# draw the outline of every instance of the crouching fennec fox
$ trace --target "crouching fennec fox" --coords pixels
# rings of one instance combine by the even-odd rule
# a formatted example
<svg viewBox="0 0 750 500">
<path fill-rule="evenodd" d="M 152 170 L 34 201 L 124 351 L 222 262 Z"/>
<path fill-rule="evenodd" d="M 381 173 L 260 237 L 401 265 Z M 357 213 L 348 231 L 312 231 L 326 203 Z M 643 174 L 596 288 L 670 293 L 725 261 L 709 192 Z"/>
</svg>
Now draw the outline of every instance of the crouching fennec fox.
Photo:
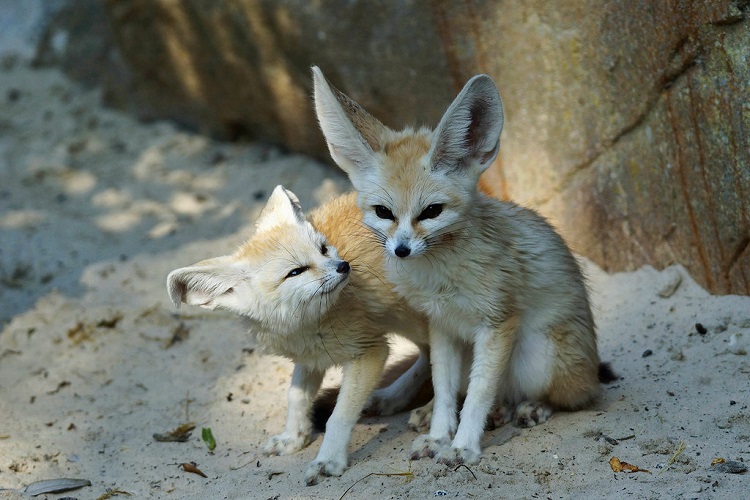
<svg viewBox="0 0 750 500">
<path fill-rule="evenodd" d="M 278 185 L 257 221 L 256 233 L 232 255 L 209 259 L 169 273 L 167 284 L 171 298 L 178 307 L 182 303 L 230 310 L 247 318 L 262 351 L 287 357 L 295 363 L 288 397 L 288 414 L 284 433 L 270 439 L 265 449 L 268 454 L 287 454 L 300 450 L 309 443 L 312 434 L 311 409 L 325 372 L 332 365 L 343 365 L 343 379 L 336 405 L 327 423 L 325 436 L 317 457 L 307 468 L 305 480 L 308 485 L 317 483 L 321 476 L 341 475 L 348 465 L 348 446 L 352 430 L 381 375 L 388 352 L 387 333 L 397 333 L 403 335 L 421 346 L 421 354 L 413 366 L 387 388 L 375 392 L 379 413 L 392 413 L 405 407 L 429 376 L 429 362 L 427 356 L 427 320 L 397 295 L 384 277 L 382 252 L 362 223 L 354 194 L 344 195 L 329 202 L 312 213 L 309 221 L 305 218 L 295 195 Z"/>
<path fill-rule="evenodd" d="M 520 424 L 533 425 L 547 419 L 552 408 L 577 409 L 591 402 L 599 392 L 599 359 L 593 319 L 582 274 L 573 255 L 553 228 L 534 211 L 490 198 L 476 190 L 480 174 L 492 163 L 498 152 L 504 112 L 497 88 L 487 75 L 473 76 L 449 107 L 434 132 L 428 129 L 392 131 L 327 82 L 319 68 L 313 67 L 316 112 L 333 160 L 347 173 L 356 190 L 364 224 L 370 228 L 384 252 L 386 275 L 400 295 L 429 318 L 430 352 L 435 399 L 429 434 L 417 437 L 412 448 L 412 457 L 435 456 L 444 463 L 476 463 L 481 456 L 480 441 L 488 414 L 496 401 L 511 409 Z M 458 420 L 457 399 L 462 371 L 461 344 L 473 346 L 473 358 L 465 401 Z M 603 375 L 611 375 L 603 365 Z"/>
</svg>

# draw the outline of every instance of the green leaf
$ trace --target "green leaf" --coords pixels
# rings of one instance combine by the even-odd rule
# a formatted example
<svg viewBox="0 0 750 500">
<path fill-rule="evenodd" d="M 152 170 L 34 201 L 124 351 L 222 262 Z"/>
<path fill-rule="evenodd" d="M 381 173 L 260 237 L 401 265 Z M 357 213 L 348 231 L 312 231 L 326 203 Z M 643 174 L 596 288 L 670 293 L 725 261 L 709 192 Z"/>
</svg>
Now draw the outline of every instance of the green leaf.
<svg viewBox="0 0 750 500">
<path fill-rule="evenodd" d="M 213 452 L 216 446 L 216 442 L 214 437 L 210 428 L 202 428 L 202 439 L 206 444 L 210 452 Z"/>
</svg>

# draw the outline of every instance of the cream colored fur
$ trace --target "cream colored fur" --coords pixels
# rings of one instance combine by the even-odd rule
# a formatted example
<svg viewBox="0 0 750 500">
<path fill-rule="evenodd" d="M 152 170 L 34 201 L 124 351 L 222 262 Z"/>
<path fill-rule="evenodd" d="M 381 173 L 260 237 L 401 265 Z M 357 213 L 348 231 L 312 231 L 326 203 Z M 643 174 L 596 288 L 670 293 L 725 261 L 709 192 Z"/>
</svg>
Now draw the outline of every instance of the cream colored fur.
<svg viewBox="0 0 750 500">
<path fill-rule="evenodd" d="M 476 189 L 479 177 L 498 155 L 504 113 L 497 89 L 490 78 L 482 74 L 471 79 L 450 106 L 434 132 L 427 129 L 396 131 L 388 129 L 346 96 L 331 86 L 318 68 L 313 68 L 316 112 L 333 159 L 345 170 L 356 188 L 363 219 L 384 250 L 386 272 L 399 294 L 429 318 L 432 373 L 435 395 L 430 432 L 416 439 L 412 449 L 413 458 L 437 455 L 442 463 L 476 463 L 481 457 L 480 439 L 493 402 L 514 409 L 517 423 L 531 425 L 545 421 L 552 407 L 575 409 L 590 403 L 599 392 L 596 337 L 584 280 L 574 257 L 556 231 L 534 211 L 487 197 Z M 458 420 L 457 397 L 463 372 L 469 370 L 468 391 Z M 465 366 L 460 352 L 467 343 L 474 350 L 471 366 Z"/>
<path fill-rule="evenodd" d="M 305 218 L 294 194 L 278 185 L 258 219 L 256 232 L 235 254 L 206 260 L 170 273 L 167 282 L 169 293 L 177 307 L 182 303 L 229 310 L 246 317 L 262 351 L 290 358 L 295 364 L 288 396 L 288 415 L 284 432 L 270 439 L 265 449 L 268 454 L 286 454 L 298 451 L 309 443 L 313 432 L 310 416 L 312 405 L 326 370 L 335 364 L 343 367 L 342 384 L 336 406 L 326 426 L 326 433 L 317 457 L 308 467 L 305 479 L 307 484 L 317 483 L 321 476 L 342 474 L 348 464 L 348 446 L 352 430 L 381 375 L 388 352 L 387 333 L 400 333 L 421 346 L 421 354 L 415 365 L 389 387 L 376 391 L 372 403 L 381 413 L 394 412 L 404 408 L 429 375 L 427 356 L 427 320 L 396 294 L 384 276 L 382 251 L 362 223 L 354 194 L 342 196 L 326 204 Z"/>
</svg>

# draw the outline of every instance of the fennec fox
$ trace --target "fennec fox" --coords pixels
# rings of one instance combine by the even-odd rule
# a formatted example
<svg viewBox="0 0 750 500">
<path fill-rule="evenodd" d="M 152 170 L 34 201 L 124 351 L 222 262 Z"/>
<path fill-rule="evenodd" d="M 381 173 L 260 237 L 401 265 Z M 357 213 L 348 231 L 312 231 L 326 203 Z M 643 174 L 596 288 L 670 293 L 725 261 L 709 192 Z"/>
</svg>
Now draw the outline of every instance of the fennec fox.
<svg viewBox="0 0 750 500">
<path fill-rule="evenodd" d="M 446 112 L 434 132 L 428 129 L 392 131 L 329 83 L 317 67 L 313 68 L 317 117 L 334 161 L 348 174 L 357 192 L 363 219 L 384 248 L 386 274 L 400 295 L 429 318 L 431 360 L 435 398 L 429 434 L 417 437 L 412 448 L 412 458 L 436 455 L 442 463 L 477 463 L 481 457 L 480 440 L 493 402 L 515 411 L 516 422 L 530 426 L 546 420 L 553 408 L 577 409 L 592 401 L 600 391 L 598 380 L 599 363 L 593 319 L 582 274 L 570 250 L 551 226 L 534 211 L 492 199 L 476 190 L 479 176 L 496 158 L 503 121 L 502 101 L 492 80 L 484 74 L 471 78 Z M 456 399 L 462 373 L 460 347 L 465 342 L 474 348 L 466 397 L 458 420 Z"/>
<path fill-rule="evenodd" d="M 348 465 L 348 446 L 352 430 L 381 375 L 388 352 L 387 333 L 400 333 L 422 346 L 422 353 L 413 366 L 391 385 L 378 393 L 380 412 L 389 413 L 403 408 L 429 377 L 427 321 L 424 315 L 413 310 L 392 288 L 383 275 L 383 254 L 364 225 L 353 193 L 333 200 L 318 209 L 306 220 L 295 195 L 278 185 L 259 217 L 255 234 L 232 255 L 209 259 L 171 272 L 167 281 L 168 291 L 175 305 L 182 303 L 230 310 L 249 319 L 251 331 L 262 351 L 290 358 L 295 363 L 288 398 L 288 415 L 284 432 L 271 438 L 264 450 L 269 454 L 287 454 L 300 450 L 309 443 L 313 432 L 310 411 L 325 372 L 332 365 L 343 365 L 342 386 L 318 455 L 308 466 L 305 477 L 307 485 L 318 483 L 321 476 L 341 475 Z"/>
</svg>

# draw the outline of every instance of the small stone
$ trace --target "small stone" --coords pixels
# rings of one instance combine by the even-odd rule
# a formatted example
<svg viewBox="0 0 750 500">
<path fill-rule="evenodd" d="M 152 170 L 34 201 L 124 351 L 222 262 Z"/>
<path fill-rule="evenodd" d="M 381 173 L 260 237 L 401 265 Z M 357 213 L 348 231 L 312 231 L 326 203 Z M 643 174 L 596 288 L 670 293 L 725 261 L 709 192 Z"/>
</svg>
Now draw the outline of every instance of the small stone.
<svg viewBox="0 0 750 500">
<path fill-rule="evenodd" d="M 731 317 L 725 316 L 719 320 L 715 326 L 713 326 L 713 332 L 716 333 L 722 333 L 727 330 L 731 321 Z"/>
<path fill-rule="evenodd" d="M 738 335 L 734 333 L 730 336 L 729 343 L 729 351 L 734 354 L 739 355 L 746 355 L 747 353 L 744 347 L 740 343 Z"/>
<path fill-rule="evenodd" d="M 683 278 L 681 273 L 676 268 L 672 267 L 667 269 L 662 273 L 663 279 L 663 283 L 657 292 L 660 298 L 669 298 L 674 294 L 681 284 Z"/>
<path fill-rule="evenodd" d="M 683 352 L 680 350 L 672 355 L 671 358 L 672 360 L 677 361 L 683 361 L 685 360 L 685 356 Z"/>
<path fill-rule="evenodd" d="M 697 331 L 699 334 L 704 335 L 707 333 L 707 329 L 700 323 L 696 323 L 695 326 L 696 331 Z"/>
<path fill-rule="evenodd" d="M 719 463 L 711 467 L 720 472 L 734 474 L 744 474 L 749 469 L 746 465 L 740 462 L 736 461 L 729 460 L 722 463 Z"/>
<path fill-rule="evenodd" d="M 642 354 L 642 357 L 645 358 L 651 356 L 653 353 L 654 352 L 650 349 L 646 349 Z"/>
</svg>

